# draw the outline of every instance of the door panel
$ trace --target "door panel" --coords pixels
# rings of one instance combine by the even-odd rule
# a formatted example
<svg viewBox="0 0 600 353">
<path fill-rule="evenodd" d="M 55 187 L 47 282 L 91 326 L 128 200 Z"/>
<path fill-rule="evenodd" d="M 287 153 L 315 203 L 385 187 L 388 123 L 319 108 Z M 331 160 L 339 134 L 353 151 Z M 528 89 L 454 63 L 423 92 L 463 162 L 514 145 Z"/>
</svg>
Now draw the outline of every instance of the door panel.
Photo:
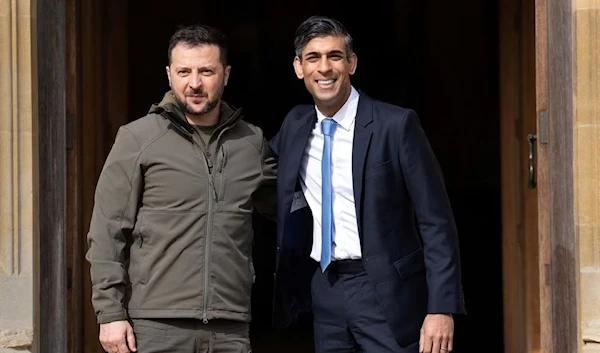
<svg viewBox="0 0 600 353">
<path fill-rule="evenodd" d="M 67 216 L 69 307 L 68 317 L 69 327 L 69 352 L 99 353 L 103 352 L 98 340 L 98 327 L 91 303 L 91 283 L 88 264 L 84 257 L 87 249 L 86 236 L 93 206 L 94 192 L 98 176 L 114 140 L 118 127 L 129 120 L 128 114 L 127 45 L 127 2 L 116 0 L 103 1 L 99 0 L 82 1 L 76 0 L 67 0 L 67 107 L 69 134 L 67 194 Z"/>
<path fill-rule="evenodd" d="M 536 160 L 537 140 L 527 138 L 536 134 L 535 12 L 535 5 L 532 1 L 511 0 L 500 2 L 500 78 L 502 161 L 503 261 L 504 307 L 505 321 L 504 332 L 505 352 L 540 352 L 540 303 L 538 237 L 538 194 L 535 186 L 536 168 L 529 176 L 530 154 L 533 158 L 532 164 L 535 169 L 540 161 Z"/>
</svg>

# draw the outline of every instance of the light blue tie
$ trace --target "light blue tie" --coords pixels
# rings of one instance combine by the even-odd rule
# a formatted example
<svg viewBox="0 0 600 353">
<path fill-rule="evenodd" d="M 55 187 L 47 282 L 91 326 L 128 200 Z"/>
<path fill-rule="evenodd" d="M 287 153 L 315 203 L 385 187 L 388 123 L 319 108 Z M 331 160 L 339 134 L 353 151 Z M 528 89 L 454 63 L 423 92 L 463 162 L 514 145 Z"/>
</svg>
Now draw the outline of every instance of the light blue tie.
<svg viewBox="0 0 600 353">
<path fill-rule="evenodd" d="M 324 143 L 322 161 L 322 238 L 321 261 L 320 263 L 323 273 L 331 261 L 332 236 L 333 228 L 332 193 L 332 188 L 331 157 L 331 144 L 336 125 L 335 119 L 327 118 L 321 122 L 322 131 L 324 135 Z"/>
</svg>

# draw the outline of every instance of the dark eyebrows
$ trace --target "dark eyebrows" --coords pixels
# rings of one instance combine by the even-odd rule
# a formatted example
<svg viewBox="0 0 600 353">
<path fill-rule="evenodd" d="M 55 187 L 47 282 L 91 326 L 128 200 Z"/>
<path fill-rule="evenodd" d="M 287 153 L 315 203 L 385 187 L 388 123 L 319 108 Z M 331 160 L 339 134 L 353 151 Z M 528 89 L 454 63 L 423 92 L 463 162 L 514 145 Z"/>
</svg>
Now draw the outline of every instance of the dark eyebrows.
<svg viewBox="0 0 600 353">
<path fill-rule="evenodd" d="M 327 56 L 338 55 L 343 56 L 345 55 L 343 51 L 339 50 L 333 50 L 327 53 L 326 52 Z M 319 56 L 323 55 L 324 54 L 314 51 L 310 52 L 309 52 L 304 55 L 305 58 Z"/>
<path fill-rule="evenodd" d="M 204 66 L 194 69 L 201 72 L 204 71 L 216 71 L 216 68 L 217 67 L 208 65 L 209 66 Z M 175 66 L 175 70 L 178 71 L 184 70 L 187 71 L 191 71 L 195 70 L 187 66 Z"/>
</svg>

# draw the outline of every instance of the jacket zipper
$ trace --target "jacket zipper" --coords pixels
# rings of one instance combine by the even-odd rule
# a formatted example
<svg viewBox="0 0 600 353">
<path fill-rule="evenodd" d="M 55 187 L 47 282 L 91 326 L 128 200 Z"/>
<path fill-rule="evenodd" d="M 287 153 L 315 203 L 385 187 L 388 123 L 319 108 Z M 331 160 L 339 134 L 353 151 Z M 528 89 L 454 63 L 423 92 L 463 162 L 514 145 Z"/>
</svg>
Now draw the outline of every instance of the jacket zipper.
<svg viewBox="0 0 600 353">
<path fill-rule="evenodd" d="M 209 321 L 207 316 L 208 296 L 209 263 L 210 245 L 211 244 L 210 237 L 212 226 L 212 216 L 213 198 L 216 202 L 216 191 L 214 187 L 212 171 L 212 162 L 206 151 L 208 151 L 208 146 L 202 146 L 195 141 L 191 133 L 188 132 L 176 124 L 172 124 L 178 132 L 180 134 L 193 144 L 199 147 L 202 152 L 205 167 L 208 174 L 209 183 L 209 187 L 212 198 L 208 197 L 207 228 L 205 239 L 204 270 L 204 280 L 203 303 L 203 309 L 202 320 L 204 324 L 208 324 Z"/>
<path fill-rule="evenodd" d="M 202 151 L 208 175 L 209 185 L 209 193 L 213 196 L 208 198 L 207 229 L 205 239 L 204 270 L 203 310 L 202 320 L 204 324 L 208 324 L 208 306 L 209 284 L 209 274 L 210 258 L 212 239 L 213 208 L 213 203 L 217 202 L 218 198 L 214 184 L 213 165 L 208 145 L 202 141 L 202 147 L 194 140 L 193 140 L 195 144 L 199 146 Z"/>
<path fill-rule="evenodd" d="M 204 155 L 205 164 L 209 177 L 209 186 L 211 190 L 213 198 L 209 197 L 208 200 L 207 230 L 205 238 L 204 271 L 204 280 L 203 303 L 203 323 L 208 325 L 208 320 L 207 316 L 209 288 L 209 263 L 210 265 L 209 256 L 210 252 L 212 223 L 213 219 L 212 214 L 213 200 L 216 200 L 216 192 L 214 188 L 213 178 L 212 171 L 212 163 L 207 155 L 203 153 Z"/>
<path fill-rule="evenodd" d="M 218 197 L 214 181 L 214 172 L 221 172 L 213 169 L 211 158 L 205 154 L 206 165 L 209 173 L 209 184 L 214 198 L 209 198 L 209 211 L 207 225 L 207 230 L 205 252 L 204 290 L 203 317 L 203 323 L 207 324 L 209 320 L 207 319 L 208 305 L 208 292 L 209 274 L 208 270 L 210 262 L 209 260 L 210 248 L 210 244 L 212 244 L 212 234 L 211 230 L 212 228 L 213 214 L 212 210 L 213 202 L 218 202 Z M 215 143 L 217 144 L 216 153 L 219 153 L 219 149 L 221 149 L 220 142 L 222 136 L 226 131 L 230 129 L 230 126 L 226 126 L 220 131 Z M 221 166 L 217 169 L 223 169 L 222 161 Z M 206 146 L 205 150 L 208 150 L 209 146 Z"/>
<path fill-rule="evenodd" d="M 172 124 L 181 135 L 197 146 L 202 150 L 205 164 L 209 178 L 209 188 L 213 198 L 209 197 L 208 206 L 207 230 L 205 239 L 204 270 L 204 281 L 203 304 L 203 309 L 202 322 L 207 325 L 209 321 L 207 316 L 208 308 L 209 274 L 209 257 L 212 234 L 213 210 L 212 210 L 214 202 L 218 202 L 218 197 L 214 183 L 213 164 L 210 155 L 206 153 L 209 151 L 209 146 L 202 146 L 194 140 L 192 134 L 186 131 L 181 127 L 175 124 Z M 226 126 L 220 131 L 216 141 L 217 151 L 219 148 L 220 140 L 225 131 L 229 130 L 230 126 Z M 232 118 L 236 117 L 239 113 L 236 112 Z"/>
</svg>

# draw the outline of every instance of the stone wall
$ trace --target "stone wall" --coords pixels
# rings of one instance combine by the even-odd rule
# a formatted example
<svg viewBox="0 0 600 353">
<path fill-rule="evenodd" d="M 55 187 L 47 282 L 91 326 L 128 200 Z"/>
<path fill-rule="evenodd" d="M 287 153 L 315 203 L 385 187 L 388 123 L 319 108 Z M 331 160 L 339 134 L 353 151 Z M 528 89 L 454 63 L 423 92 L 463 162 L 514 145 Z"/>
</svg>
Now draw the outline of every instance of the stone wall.
<svg viewBox="0 0 600 353">
<path fill-rule="evenodd" d="M 574 0 L 574 33 L 575 75 L 574 106 L 575 110 L 574 133 L 574 149 L 575 211 L 576 230 L 579 242 L 580 254 L 580 319 L 583 342 L 583 352 L 600 352 L 600 0 Z"/>
<path fill-rule="evenodd" d="M 33 329 L 33 263 L 32 259 L 33 249 L 33 159 L 32 109 L 33 105 L 32 54 L 32 16 L 30 0 L 0 0 L 0 353 L 28 351 L 32 343 Z"/>
</svg>

